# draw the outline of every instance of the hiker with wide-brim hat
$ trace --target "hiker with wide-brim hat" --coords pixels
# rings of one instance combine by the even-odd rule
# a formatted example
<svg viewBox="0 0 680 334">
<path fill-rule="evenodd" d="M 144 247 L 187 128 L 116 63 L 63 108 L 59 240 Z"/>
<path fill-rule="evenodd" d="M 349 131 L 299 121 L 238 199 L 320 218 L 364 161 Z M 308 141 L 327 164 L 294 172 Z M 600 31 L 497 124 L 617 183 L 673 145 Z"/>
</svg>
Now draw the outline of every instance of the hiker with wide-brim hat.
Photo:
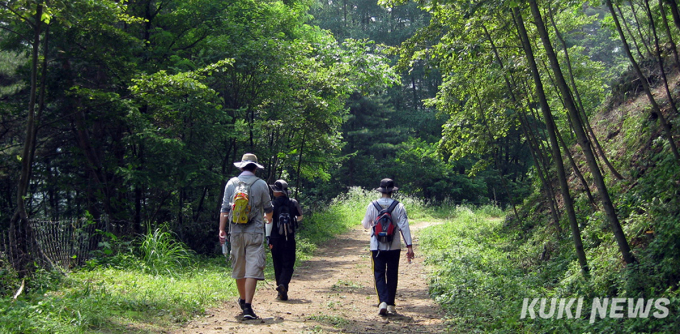
<svg viewBox="0 0 680 334">
<path fill-rule="evenodd" d="M 395 186 L 394 187 L 394 182 L 392 179 L 386 178 L 382 179 L 380 183 L 380 187 L 376 188 L 375 190 L 382 193 L 390 194 L 397 191 L 399 188 Z"/>
<path fill-rule="evenodd" d="M 258 160 L 255 154 L 249 153 L 245 153 L 242 157 L 241 161 L 238 161 L 233 163 L 235 167 L 239 168 L 243 168 L 250 164 L 256 165 L 255 166 L 259 169 L 265 169 L 262 165 L 258 163 Z"/>
<path fill-rule="evenodd" d="M 236 281 L 239 296 L 238 303 L 243 312 L 242 316 L 243 320 L 258 319 L 252 308 L 252 303 L 258 280 L 264 280 L 265 254 L 264 246 L 265 234 L 265 220 L 271 225 L 273 209 L 267 183 L 255 175 L 258 169 L 265 168 L 258 163 L 256 155 L 251 153 L 245 153 L 240 161 L 234 162 L 234 166 L 239 168 L 241 172 L 238 176 L 230 179 L 226 184 L 221 209 L 219 224 L 219 235 L 220 243 L 225 244 L 227 236 L 230 238 L 231 248 L 230 261 L 232 265 L 232 276 Z"/>
<path fill-rule="evenodd" d="M 284 301 L 288 300 L 289 285 L 293 275 L 296 256 L 296 246 L 295 233 L 298 227 L 298 223 L 302 220 L 303 216 L 301 207 L 297 200 L 289 198 L 289 191 L 287 181 L 278 179 L 275 183 L 270 185 L 274 198 L 273 203 L 274 211 L 272 224 L 267 224 L 268 230 L 268 243 L 271 251 L 275 277 L 277 294 L 277 299 Z"/>
<path fill-rule="evenodd" d="M 403 204 L 393 199 L 392 194 L 398 189 L 391 178 L 385 178 L 380 181 L 380 187 L 374 189 L 382 194 L 381 198 L 369 204 L 362 222 L 363 228 L 371 230 L 370 248 L 373 267 L 376 291 L 379 299 L 378 303 L 379 315 L 384 316 L 390 314 L 396 314 L 396 307 L 395 303 L 399 268 L 399 262 L 401 250 L 400 234 L 407 246 L 407 257 L 409 264 L 414 255 L 411 234 L 406 211 Z M 390 228 L 381 228 L 386 225 Z"/>
</svg>

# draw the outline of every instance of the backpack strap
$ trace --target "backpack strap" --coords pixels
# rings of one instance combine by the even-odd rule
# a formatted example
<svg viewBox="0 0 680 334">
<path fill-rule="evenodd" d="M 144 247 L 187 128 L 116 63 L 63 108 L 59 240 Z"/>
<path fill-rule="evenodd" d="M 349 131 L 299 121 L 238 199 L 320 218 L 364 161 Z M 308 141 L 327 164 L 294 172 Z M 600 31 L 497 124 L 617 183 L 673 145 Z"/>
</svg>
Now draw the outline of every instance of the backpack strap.
<svg viewBox="0 0 680 334">
<path fill-rule="evenodd" d="M 384 209 L 379 205 L 378 200 L 372 202 L 372 203 L 378 212 L 379 213 Z"/>
<path fill-rule="evenodd" d="M 386 209 L 388 213 L 390 213 L 391 214 L 392 212 L 396 207 L 399 203 L 397 200 L 393 200 L 393 201 L 390 206 Z"/>
<path fill-rule="evenodd" d="M 388 213 L 392 214 L 391 213 L 396 207 L 399 203 L 398 201 L 394 200 L 393 201 L 387 209 L 383 209 L 379 204 L 377 200 L 372 202 L 372 203 L 379 213 L 384 210 Z"/>
</svg>

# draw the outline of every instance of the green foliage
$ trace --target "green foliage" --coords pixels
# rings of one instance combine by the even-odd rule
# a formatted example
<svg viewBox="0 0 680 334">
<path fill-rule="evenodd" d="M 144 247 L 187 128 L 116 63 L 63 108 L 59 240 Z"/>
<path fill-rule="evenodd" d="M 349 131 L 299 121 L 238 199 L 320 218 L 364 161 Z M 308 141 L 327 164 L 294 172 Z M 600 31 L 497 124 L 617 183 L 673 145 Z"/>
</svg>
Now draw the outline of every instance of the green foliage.
<svg viewBox="0 0 680 334">
<path fill-rule="evenodd" d="M 26 84 L 25 82 L 21 82 L 17 72 L 19 66 L 25 64 L 27 60 L 25 56 L 14 52 L 0 51 L 0 79 L 0 98 L 7 96 L 10 96 L 17 93 L 20 89 L 25 88 Z M 8 112 L 3 107 L 0 112 Z"/>
<path fill-rule="evenodd" d="M 119 238 L 114 234 L 106 231 L 96 230 L 97 235 L 101 237 L 96 249 L 91 252 L 91 260 L 87 261 L 86 267 L 92 270 L 101 267 L 112 267 L 120 269 L 124 268 L 132 263 L 136 262 L 136 244 L 135 240 L 129 240 L 125 238 Z"/>
<path fill-rule="evenodd" d="M 147 228 L 147 232 L 143 237 L 140 244 L 141 260 L 143 271 L 153 275 L 158 275 L 167 274 L 174 275 L 179 271 L 191 265 L 194 258 L 192 251 L 188 249 L 184 244 L 176 240 L 172 232 L 168 231 L 167 223 L 154 229 L 149 224 Z"/>
<path fill-rule="evenodd" d="M 16 272 L 10 265 L 10 264 L 3 259 L 0 259 L 0 296 L 6 296 L 16 291 L 21 284 L 20 280 Z"/>
</svg>

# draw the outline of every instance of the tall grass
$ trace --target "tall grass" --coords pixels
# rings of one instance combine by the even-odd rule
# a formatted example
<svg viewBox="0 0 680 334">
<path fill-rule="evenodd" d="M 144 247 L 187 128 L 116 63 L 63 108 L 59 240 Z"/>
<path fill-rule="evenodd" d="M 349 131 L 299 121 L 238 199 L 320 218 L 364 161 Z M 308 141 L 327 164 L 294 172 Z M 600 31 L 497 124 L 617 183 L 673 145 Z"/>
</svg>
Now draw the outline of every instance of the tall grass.
<svg viewBox="0 0 680 334">
<path fill-rule="evenodd" d="M 190 265 L 194 257 L 193 252 L 175 238 L 171 231 L 168 230 L 167 224 L 164 224 L 152 230 L 151 224 L 147 225 L 147 233 L 143 236 L 141 244 L 139 248 L 142 254 L 141 258 L 143 266 L 146 272 L 157 275 L 162 274 L 167 274 L 174 275 L 179 270 Z"/>
<path fill-rule="evenodd" d="M 491 208 L 481 208 L 476 211 L 466 206 L 456 206 L 451 212 L 453 219 L 443 224 L 430 227 L 421 232 L 421 249 L 426 255 L 426 263 L 435 267 L 431 282 L 430 293 L 449 315 L 449 325 L 457 332 L 488 332 L 500 323 L 518 318 L 514 312 L 521 309 L 522 298 L 517 297 L 527 295 L 525 284 L 535 278 L 524 276 L 520 268 L 516 267 L 516 259 L 505 252 L 511 245 L 511 241 L 499 235 L 496 231 L 502 223 L 502 219 L 490 219 L 499 212 Z"/>
</svg>

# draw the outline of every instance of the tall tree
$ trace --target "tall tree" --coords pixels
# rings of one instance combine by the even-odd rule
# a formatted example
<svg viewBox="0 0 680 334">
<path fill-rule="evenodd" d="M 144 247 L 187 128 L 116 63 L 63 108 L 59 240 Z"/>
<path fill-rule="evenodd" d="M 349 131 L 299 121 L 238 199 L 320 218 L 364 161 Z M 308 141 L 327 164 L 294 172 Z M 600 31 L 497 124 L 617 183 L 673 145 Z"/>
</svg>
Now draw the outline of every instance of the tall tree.
<svg viewBox="0 0 680 334">
<path fill-rule="evenodd" d="M 630 264 L 636 261 L 632 254 L 624 233 L 619 222 L 618 217 L 602 175 L 591 147 L 577 108 L 573 99 L 573 95 L 565 79 L 552 45 L 536 0 L 528 0 L 534 21 L 554 74 L 559 88 L 563 96 L 571 120 L 573 124 L 573 129 L 576 134 L 579 145 L 583 151 L 588 165 L 599 193 L 599 197 L 618 244 L 620 251 L 625 262 Z"/>
<path fill-rule="evenodd" d="M 526 29 L 524 25 L 524 21 L 519 8 L 516 7 L 512 9 L 513 16 L 531 72 L 534 81 L 536 93 L 539 99 L 549 136 L 558 177 L 565 209 L 569 219 L 572 235 L 573 242 L 582 273 L 587 276 L 589 272 L 587 261 L 573 204 L 573 200 L 570 194 L 560 150 L 556 135 L 556 129 L 547 99 L 544 92 L 542 83 L 538 69 Z"/>
<path fill-rule="evenodd" d="M 23 4 L 11 3 L 2 3 L 1 7 L 6 11 L 12 13 L 20 22 L 28 25 L 32 34 L 32 40 L 27 40 L 31 48 L 30 69 L 30 90 L 28 98 L 28 102 L 26 126 L 26 133 L 21 156 L 21 170 L 18 181 L 16 199 L 16 207 L 15 212 L 10 222 L 10 247 L 14 254 L 13 264 L 15 268 L 21 275 L 25 275 L 26 266 L 31 259 L 28 253 L 29 233 L 28 217 L 25 200 L 27 194 L 32 172 L 37 133 L 36 107 L 38 103 L 39 87 L 44 89 L 44 85 L 38 83 L 39 78 L 40 62 L 39 56 L 41 37 L 44 33 L 43 21 L 49 22 L 49 16 L 43 15 L 43 3 L 32 4 L 28 3 L 24 8 Z"/>
</svg>

